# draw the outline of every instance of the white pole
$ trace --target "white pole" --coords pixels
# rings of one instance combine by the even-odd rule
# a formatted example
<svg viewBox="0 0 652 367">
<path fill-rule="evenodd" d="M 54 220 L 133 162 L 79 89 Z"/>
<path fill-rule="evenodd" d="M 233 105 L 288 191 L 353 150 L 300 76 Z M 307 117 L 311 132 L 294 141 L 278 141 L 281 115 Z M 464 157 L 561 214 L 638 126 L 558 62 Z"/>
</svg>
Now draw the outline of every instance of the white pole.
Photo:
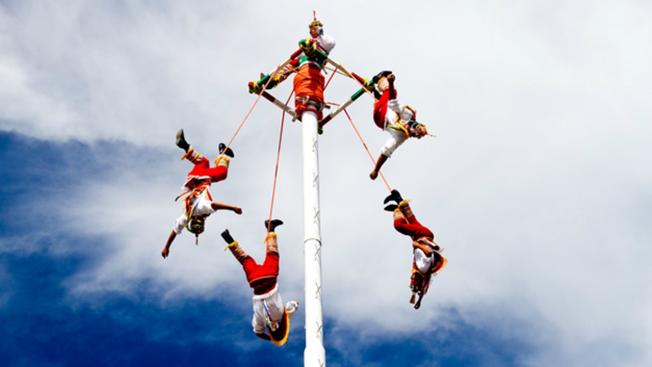
<svg viewBox="0 0 652 367">
<path fill-rule="evenodd" d="M 306 346 L 304 352 L 304 367 L 322 367 L 326 366 L 325 353 L 323 345 L 323 327 L 321 297 L 321 245 L 320 222 L 319 185 L 317 115 L 313 112 L 307 111 L 302 114 L 303 157 L 304 195 L 304 231 L 305 281 L 305 320 Z"/>
</svg>

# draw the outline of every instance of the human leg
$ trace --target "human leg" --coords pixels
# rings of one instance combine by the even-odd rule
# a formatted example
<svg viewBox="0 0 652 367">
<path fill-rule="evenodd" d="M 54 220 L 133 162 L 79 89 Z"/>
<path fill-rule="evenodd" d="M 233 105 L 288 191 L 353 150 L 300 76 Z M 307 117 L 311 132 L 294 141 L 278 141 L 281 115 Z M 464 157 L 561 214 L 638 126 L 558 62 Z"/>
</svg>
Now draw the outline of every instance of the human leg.
<svg viewBox="0 0 652 367">
<path fill-rule="evenodd" d="M 180 148 L 184 150 L 186 152 L 189 150 L 190 146 L 186 140 L 185 138 L 184 131 L 183 129 L 179 129 L 177 132 L 176 137 L 176 145 Z"/>
<path fill-rule="evenodd" d="M 228 245 L 227 247 L 231 252 L 238 262 L 242 264 L 245 271 L 247 273 L 247 268 L 251 268 L 252 266 L 256 265 L 255 261 L 247 254 L 245 250 L 240 247 L 238 242 L 233 239 L 233 238 L 227 229 L 221 233 L 221 236 Z"/>
<path fill-rule="evenodd" d="M 384 154 L 380 154 L 378 158 L 372 171 L 369 176 L 372 180 L 375 180 L 378 176 L 381 168 L 388 159 L 390 157 Z"/>
<path fill-rule="evenodd" d="M 384 90 L 380 98 L 374 103 L 373 114 L 373 119 L 375 123 L 380 129 L 384 129 L 389 99 L 389 90 Z"/>
<path fill-rule="evenodd" d="M 397 231 L 405 235 L 411 236 L 413 238 L 427 237 L 431 239 L 435 237 L 430 229 L 421 224 L 413 213 L 407 200 L 402 200 L 394 211 L 394 226 Z"/>
</svg>

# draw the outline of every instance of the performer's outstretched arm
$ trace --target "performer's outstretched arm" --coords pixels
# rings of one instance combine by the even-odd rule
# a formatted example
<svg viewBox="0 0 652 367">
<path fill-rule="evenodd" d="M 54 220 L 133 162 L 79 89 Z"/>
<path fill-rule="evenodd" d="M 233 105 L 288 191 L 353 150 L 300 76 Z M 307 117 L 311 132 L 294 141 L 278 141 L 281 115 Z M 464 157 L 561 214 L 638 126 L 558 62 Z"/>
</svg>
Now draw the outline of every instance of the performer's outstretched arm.
<svg viewBox="0 0 652 367">
<path fill-rule="evenodd" d="M 229 210 L 234 212 L 239 215 L 242 214 L 242 210 L 240 207 L 227 204 L 218 202 L 212 202 L 211 205 L 212 209 L 216 211 L 219 210 Z"/>
<path fill-rule="evenodd" d="M 176 233 L 174 230 L 172 230 L 168 237 L 168 238 L 164 247 L 161 252 L 161 254 L 163 258 L 167 258 L 168 257 L 170 248 L 172 243 L 175 239 L 177 234 Z"/>
</svg>

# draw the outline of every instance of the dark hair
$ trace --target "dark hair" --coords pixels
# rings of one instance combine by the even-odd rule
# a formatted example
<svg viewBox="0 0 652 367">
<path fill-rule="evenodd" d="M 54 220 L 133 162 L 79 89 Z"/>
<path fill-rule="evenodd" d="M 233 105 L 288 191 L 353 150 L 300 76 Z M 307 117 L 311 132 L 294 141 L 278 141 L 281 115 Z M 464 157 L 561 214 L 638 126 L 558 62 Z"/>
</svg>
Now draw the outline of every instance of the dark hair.
<svg viewBox="0 0 652 367">
<path fill-rule="evenodd" d="M 200 217 L 191 217 L 188 223 L 187 228 L 191 233 L 193 233 L 198 236 L 200 234 L 204 232 L 205 219 L 206 218 L 202 216 Z"/>
</svg>

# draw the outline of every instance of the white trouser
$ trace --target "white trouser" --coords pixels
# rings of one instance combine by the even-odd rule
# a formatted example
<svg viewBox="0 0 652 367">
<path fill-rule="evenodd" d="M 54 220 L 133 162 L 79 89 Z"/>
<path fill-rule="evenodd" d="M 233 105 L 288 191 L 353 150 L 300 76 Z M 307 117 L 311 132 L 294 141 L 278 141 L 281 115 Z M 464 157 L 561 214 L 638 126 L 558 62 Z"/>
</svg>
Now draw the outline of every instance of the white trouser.
<svg viewBox="0 0 652 367">
<path fill-rule="evenodd" d="M 384 156 L 390 157 L 395 150 L 404 142 L 408 139 L 403 132 L 387 126 L 384 129 L 390 136 L 386 141 L 384 145 L 381 150 L 381 154 L 386 155 Z"/>
</svg>

